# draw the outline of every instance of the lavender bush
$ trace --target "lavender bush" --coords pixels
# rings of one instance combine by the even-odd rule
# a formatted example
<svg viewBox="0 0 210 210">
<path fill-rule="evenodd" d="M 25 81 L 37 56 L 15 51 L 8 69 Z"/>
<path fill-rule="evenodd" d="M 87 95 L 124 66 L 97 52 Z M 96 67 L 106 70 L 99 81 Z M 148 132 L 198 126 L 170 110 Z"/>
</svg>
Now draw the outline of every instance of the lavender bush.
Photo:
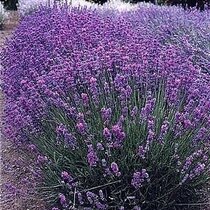
<svg viewBox="0 0 210 210">
<path fill-rule="evenodd" d="M 197 193 L 208 182 L 209 164 L 210 98 L 209 74 L 202 73 L 209 67 L 208 57 L 209 49 L 205 44 L 209 42 L 209 34 L 204 33 L 209 20 L 208 13 L 186 12 L 180 9 L 142 5 L 138 10 L 119 14 L 111 10 L 93 10 L 74 8 L 45 8 L 26 17 L 17 29 L 3 54 L 3 89 L 5 96 L 5 135 L 18 144 L 32 144 L 37 155 L 37 162 L 43 170 L 44 182 L 39 192 L 53 206 L 53 210 L 63 209 L 173 209 L 177 204 L 199 201 Z M 189 34 L 183 37 L 184 32 Z"/>
<path fill-rule="evenodd" d="M 23 16 L 29 14 L 30 14 L 35 11 L 39 10 L 40 6 L 45 6 L 52 7 L 56 4 L 57 5 L 66 5 L 73 7 L 77 7 L 84 8 L 84 7 L 95 10 L 93 9 L 102 10 L 100 9 L 107 10 L 113 10 L 119 12 L 129 11 L 138 8 L 138 4 L 134 5 L 129 3 L 124 2 L 121 0 L 111 0 L 106 2 L 105 4 L 101 5 L 91 2 L 84 0 L 63 0 L 59 1 L 51 0 L 34 0 L 30 1 L 26 0 L 20 0 L 18 8 L 21 15 Z"/>
<path fill-rule="evenodd" d="M 18 9 L 19 13 L 23 16 L 31 13 L 39 9 L 41 5 L 42 6 L 49 6 L 53 5 L 54 1 L 55 0 L 19 0 L 18 5 Z"/>
</svg>

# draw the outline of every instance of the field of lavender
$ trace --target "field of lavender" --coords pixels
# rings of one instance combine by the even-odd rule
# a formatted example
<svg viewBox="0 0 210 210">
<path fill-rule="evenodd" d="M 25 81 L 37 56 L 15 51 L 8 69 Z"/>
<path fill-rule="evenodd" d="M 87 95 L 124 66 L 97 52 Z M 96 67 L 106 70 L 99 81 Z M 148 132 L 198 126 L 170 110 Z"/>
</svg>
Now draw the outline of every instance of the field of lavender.
<svg viewBox="0 0 210 210">
<path fill-rule="evenodd" d="M 14 143 L 20 151 L 30 151 L 40 182 L 35 186 L 39 195 L 46 203 L 48 209 L 56 210 L 79 209 L 161 210 L 186 209 L 209 209 L 207 187 L 209 183 L 210 163 L 209 159 L 210 137 L 210 11 L 185 10 L 177 7 L 158 6 L 144 3 L 133 5 L 117 1 L 101 6 L 81 1 L 84 5 L 78 6 L 78 1 L 73 1 L 72 5 L 66 4 L 51 4 L 47 1 L 40 6 L 35 5 L 20 4 L 21 21 L 8 41 L 1 56 L 3 69 L 1 77 L 4 99 L 3 134 Z"/>
</svg>

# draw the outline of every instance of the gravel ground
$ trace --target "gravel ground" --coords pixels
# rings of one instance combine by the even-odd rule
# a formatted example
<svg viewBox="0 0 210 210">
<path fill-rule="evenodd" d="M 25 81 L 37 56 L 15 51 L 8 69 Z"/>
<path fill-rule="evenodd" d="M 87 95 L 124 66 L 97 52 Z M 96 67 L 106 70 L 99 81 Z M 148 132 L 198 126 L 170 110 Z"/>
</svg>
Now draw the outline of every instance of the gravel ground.
<svg viewBox="0 0 210 210">
<path fill-rule="evenodd" d="M 0 194 L 0 210 L 44 210 L 46 209 L 43 201 L 35 194 L 34 187 L 35 187 L 34 180 L 35 180 L 34 175 L 35 169 L 33 163 L 34 161 L 27 152 L 25 153 L 20 151 L 12 142 L 5 139 L 1 133 L 0 134 L 0 187 L 1 185 Z M 10 12 L 4 26 L 3 30 L 0 31 L 0 53 L 4 46 L 5 40 L 9 39 L 18 23 L 18 16 L 17 12 Z M 0 120 L 2 118 L 3 104 L 3 96 L 1 91 L 0 93 Z M 0 125 L 2 129 L 2 120 L 1 120 Z M 2 67 L 0 65 L 0 71 L 2 71 Z"/>
</svg>

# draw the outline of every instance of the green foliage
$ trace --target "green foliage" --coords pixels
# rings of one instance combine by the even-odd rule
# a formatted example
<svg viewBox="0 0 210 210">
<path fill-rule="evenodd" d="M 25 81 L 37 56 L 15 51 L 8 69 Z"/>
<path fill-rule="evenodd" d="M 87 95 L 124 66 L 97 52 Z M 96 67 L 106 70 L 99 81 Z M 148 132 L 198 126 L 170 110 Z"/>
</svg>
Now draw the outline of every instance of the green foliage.
<svg viewBox="0 0 210 210">
<path fill-rule="evenodd" d="M 124 128 L 127 137 L 122 149 L 112 150 L 107 162 L 118 162 L 120 170 L 123 175 L 119 177 L 104 176 L 104 170 L 102 166 L 91 168 L 87 161 L 87 155 L 86 136 L 82 136 L 77 133 L 75 120 L 67 116 L 64 110 L 52 106 L 47 116 L 42 122 L 43 134 L 38 137 L 39 141 L 33 140 L 41 153 L 46 155 L 50 163 L 43 168 L 45 176 L 45 187 L 41 189 L 43 196 L 54 205 L 57 201 L 58 193 L 66 194 L 71 201 L 75 195 L 70 193 L 66 183 L 62 182 L 60 175 L 63 171 L 70 171 L 80 185 L 76 190 L 82 193 L 90 191 L 97 193 L 101 188 L 105 194 L 113 199 L 108 201 L 109 205 L 116 209 L 121 204 L 127 209 L 136 204 L 141 204 L 142 209 L 172 209 L 177 204 L 195 202 L 197 198 L 197 190 L 204 186 L 208 177 L 207 172 L 196 178 L 185 183 L 181 184 L 183 176 L 180 172 L 187 157 L 197 150 L 195 148 L 202 148 L 201 144 L 193 148 L 191 140 L 194 135 L 192 130 L 187 131 L 179 138 L 174 135 L 173 128 L 175 124 L 175 114 L 177 109 L 169 110 L 166 102 L 164 89 L 161 88 L 155 93 L 156 103 L 153 113 L 155 120 L 156 134 L 160 133 L 163 120 L 167 118 L 169 121 L 169 130 L 162 143 L 155 141 L 151 143 L 150 148 L 144 159 L 139 158 L 136 152 L 136 145 L 145 145 L 148 133 L 147 123 L 143 121 L 138 117 L 133 121 L 128 115 L 126 118 Z M 96 148 L 97 142 L 104 142 L 102 134 L 103 126 L 103 121 L 100 115 L 100 111 L 102 107 L 106 106 L 106 101 L 102 95 L 100 101 L 100 107 L 95 107 L 94 101 L 90 101 L 91 107 L 91 112 L 87 118 L 87 122 L 94 137 L 91 142 Z M 79 144 L 77 149 L 73 150 L 66 146 L 64 138 L 60 144 L 56 144 L 56 125 L 63 124 L 67 126 L 69 131 L 74 134 Z M 141 189 L 134 191 L 130 184 L 132 177 L 132 172 L 137 168 L 146 168 L 150 176 L 150 182 L 144 184 Z M 142 98 L 138 96 L 138 92 L 134 92 L 131 101 L 131 106 L 137 105 L 139 110 L 145 106 L 145 97 Z M 120 117 L 119 102 L 117 98 L 113 98 L 116 104 L 110 124 L 115 124 Z M 78 112 L 86 114 L 87 108 L 81 104 L 77 108 Z M 100 160 L 107 157 L 101 152 L 98 156 Z M 134 200 L 127 200 L 126 203 L 123 199 L 134 196 Z M 190 168 L 193 169 L 197 165 L 197 159 Z M 184 105 L 181 103 L 177 110 L 181 111 Z M 74 97 L 70 93 L 69 98 Z M 140 124 L 136 123 L 141 120 Z M 181 162 L 178 165 L 177 161 Z"/>
<path fill-rule="evenodd" d="M 18 0 L 1 0 L 1 2 L 3 2 L 5 9 L 10 10 L 17 10 L 17 8 Z"/>
</svg>

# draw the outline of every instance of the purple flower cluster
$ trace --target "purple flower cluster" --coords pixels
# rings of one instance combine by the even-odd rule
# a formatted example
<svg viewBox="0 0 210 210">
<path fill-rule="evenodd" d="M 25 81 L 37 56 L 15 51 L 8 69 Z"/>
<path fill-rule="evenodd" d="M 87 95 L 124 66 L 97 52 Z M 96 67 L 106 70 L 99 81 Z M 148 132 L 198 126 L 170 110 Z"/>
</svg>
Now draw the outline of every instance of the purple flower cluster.
<svg viewBox="0 0 210 210">
<path fill-rule="evenodd" d="M 117 164 L 118 163 L 112 162 L 111 165 L 111 169 L 114 175 L 118 177 L 121 175 L 121 171 L 120 173 L 119 168 Z"/>
<path fill-rule="evenodd" d="M 75 188 L 77 186 L 77 182 L 75 182 L 75 180 L 68 172 L 64 171 L 62 171 L 61 176 L 62 179 L 66 184 L 69 188 L 70 189 Z"/>
<path fill-rule="evenodd" d="M 111 108 L 105 109 L 107 108 L 102 108 L 101 110 L 101 114 L 103 121 L 109 123 L 110 120 L 112 115 L 111 116 L 112 112 Z"/>
<path fill-rule="evenodd" d="M 116 125 L 113 125 L 112 128 L 112 132 L 114 139 L 113 145 L 114 147 L 118 147 L 122 146 L 123 140 L 124 140 L 126 136 L 124 131 L 122 130 L 121 125 L 120 127 L 117 123 Z"/>
<path fill-rule="evenodd" d="M 67 202 L 66 198 L 64 194 L 61 194 L 59 195 L 60 203 L 63 207 L 66 207 L 67 206 Z"/>
<path fill-rule="evenodd" d="M 56 128 L 57 137 L 56 135 L 57 143 L 58 144 L 59 144 L 63 141 L 67 147 L 69 147 L 73 149 L 75 149 L 77 145 L 76 139 L 68 130 L 65 125 L 61 124 Z"/>
<path fill-rule="evenodd" d="M 115 190 L 126 190 L 125 194 L 135 194 L 136 198 L 140 197 L 138 188 L 153 186 L 144 184 L 154 179 L 154 167 L 173 168 L 179 172 L 181 182 L 201 176 L 209 169 L 208 158 L 210 122 L 210 75 L 202 73 L 209 67 L 206 45 L 209 39 L 209 33 L 205 33 L 208 26 L 209 16 L 205 13 L 188 13 L 179 9 L 151 7 L 142 7 L 132 12 L 128 12 L 118 15 L 114 12 L 110 11 L 106 13 L 100 10 L 96 11 L 86 9 L 58 8 L 46 8 L 24 18 L 4 50 L 2 63 L 4 70 L 2 77 L 5 100 L 5 108 L 4 117 L 5 123 L 4 132 L 6 136 L 17 143 L 24 142 L 31 144 L 30 140 L 33 135 L 33 143 L 38 151 L 42 143 L 41 151 L 45 154 L 38 156 L 38 161 L 47 163 L 54 177 L 66 185 L 68 189 L 57 196 L 60 203 L 59 208 L 82 207 L 88 206 L 99 209 L 107 209 L 108 204 L 123 206 L 125 198 Z M 143 203 L 150 203 L 140 200 L 125 208 L 130 209 L 137 207 Z M 194 39 L 185 35 L 191 33 L 198 38 L 198 43 L 194 43 Z M 103 197 L 101 191 L 98 196 L 96 190 L 103 190 Z M 179 166 L 172 163 L 179 160 Z M 45 146 L 50 141 L 50 148 Z M 72 181 L 78 180 L 77 184 Z"/>
<path fill-rule="evenodd" d="M 97 209 L 102 210 L 107 209 L 107 205 L 102 203 L 99 201 L 101 199 L 101 195 L 100 197 L 94 193 L 89 191 L 86 193 L 86 195 L 88 200 L 91 205 Z"/>
<path fill-rule="evenodd" d="M 85 122 L 84 115 L 83 113 L 78 113 L 77 118 L 77 122 L 76 126 L 77 130 L 81 135 L 85 135 L 87 131 L 87 123 Z"/>
<path fill-rule="evenodd" d="M 89 165 L 92 167 L 97 165 L 98 159 L 96 152 L 94 150 L 92 145 L 88 145 L 88 149 L 87 158 Z"/>
<path fill-rule="evenodd" d="M 175 25 L 180 23 L 176 18 L 188 20 L 185 27 L 197 27 L 199 19 L 206 20 L 195 31 L 203 30 L 209 17 L 203 13 L 204 17 L 196 13 L 196 17 L 190 16 L 179 10 L 148 8 L 144 7 L 135 12 L 119 16 L 113 15 L 112 22 L 106 15 L 101 12 L 97 12 L 72 8 L 70 13 L 64 9 L 60 10 L 47 8 L 30 16 L 25 18 L 17 30 L 4 52 L 3 62 L 2 63 L 5 69 L 3 76 L 3 89 L 6 97 L 5 114 L 6 125 L 5 132 L 11 139 L 23 139 L 21 132 L 25 127 L 29 127 L 36 133 L 40 118 L 47 113 L 47 104 L 52 104 L 67 109 L 71 109 L 64 98 L 69 91 L 75 90 L 74 85 L 82 83 L 88 83 L 89 97 L 86 93 L 82 92 L 80 97 L 77 93 L 73 97 L 76 103 L 78 100 L 87 105 L 90 97 L 97 103 L 99 95 L 102 91 L 98 85 L 100 81 L 95 77 L 100 76 L 102 69 L 108 69 L 108 75 L 113 76 L 113 69 L 121 69 L 121 72 L 116 75 L 113 81 L 106 81 L 111 89 L 115 88 L 118 94 L 118 98 L 123 104 L 128 102 L 132 89 L 128 83 L 128 79 L 131 75 L 133 80 L 139 83 L 150 85 L 151 88 L 155 88 L 155 78 L 163 77 L 167 75 L 167 89 L 168 97 L 172 103 L 177 103 L 178 89 L 190 87 L 188 91 L 197 90 L 197 94 L 189 93 L 192 99 L 190 103 L 192 104 L 198 94 L 198 99 L 206 95 L 208 90 L 206 87 L 208 81 L 200 79 L 197 74 L 200 70 L 197 63 L 195 68 L 189 52 L 185 53 L 178 45 L 162 46 L 159 37 L 163 38 L 162 31 L 163 27 L 156 31 L 157 37 L 150 35 L 153 34 L 154 26 L 148 32 L 147 26 L 151 24 L 143 24 L 141 20 L 152 18 L 151 16 L 156 14 L 162 21 L 166 21 L 167 19 L 162 20 L 162 12 L 165 11 L 167 17 L 171 11 L 174 20 L 169 24 L 165 23 L 170 30 L 175 30 Z M 153 102 L 147 101 L 147 103 L 141 113 L 145 115 L 150 111 Z M 206 108 L 204 103 L 202 107 L 197 107 L 201 117 Z M 84 132 L 84 125 L 78 122 L 78 129 Z M 189 127 L 193 122 L 185 121 L 185 126 Z M 42 20 L 48 18 L 48 23 Z M 182 26 L 177 25 L 177 30 Z M 30 37 L 30 43 L 28 43 L 28 37 Z"/>
<path fill-rule="evenodd" d="M 186 158 L 186 159 L 183 165 L 181 170 L 182 178 L 182 179 L 180 183 L 181 184 L 185 183 L 188 180 L 192 180 L 193 178 L 198 176 L 203 173 L 205 169 L 208 164 L 208 151 L 206 151 L 199 149 L 201 150 L 198 150 Z"/>
<path fill-rule="evenodd" d="M 148 182 L 149 180 L 149 175 L 146 170 L 147 169 L 143 169 L 140 171 L 138 171 L 133 174 L 133 177 L 131 183 L 132 186 L 137 189 L 141 187 L 145 181 Z"/>
</svg>

